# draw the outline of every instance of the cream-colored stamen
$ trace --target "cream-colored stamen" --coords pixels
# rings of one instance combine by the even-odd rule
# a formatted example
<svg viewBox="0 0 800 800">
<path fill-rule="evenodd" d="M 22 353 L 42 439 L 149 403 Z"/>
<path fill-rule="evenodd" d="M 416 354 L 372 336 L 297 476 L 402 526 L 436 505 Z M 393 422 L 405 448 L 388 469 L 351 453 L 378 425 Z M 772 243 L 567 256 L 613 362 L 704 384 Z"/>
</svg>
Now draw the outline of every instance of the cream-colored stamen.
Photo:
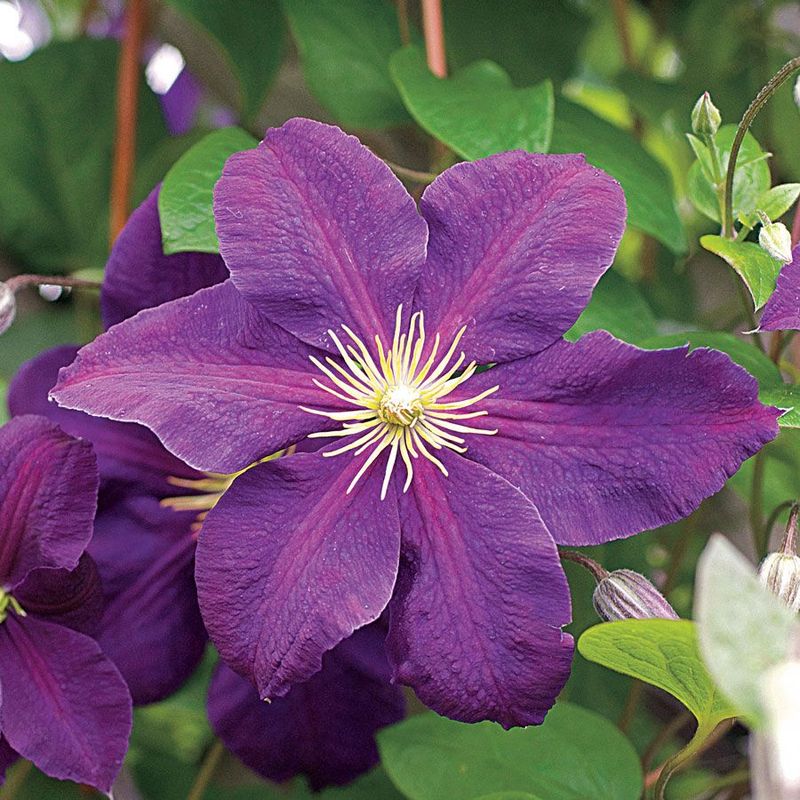
<svg viewBox="0 0 800 800">
<path fill-rule="evenodd" d="M 328 332 L 341 357 L 343 365 L 328 357 L 325 364 L 315 357 L 310 359 L 330 382 L 314 379 L 316 386 L 352 406 L 352 410 L 331 412 L 302 407 L 307 412 L 327 417 L 343 424 L 340 429 L 309 434 L 313 438 L 356 437 L 352 441 L 323 454 L 330 458 L 351 451 L 356 457 L 368 449 L 372 449 L 347 489 L 348 494 L 382 452 L 389 450 L 380 497 L 385 498 L 391 477 L 399 455 L 407 472 L 403 492 L 408 491 L 413 479 L 413 461 L 420 457 L 430 460 L 446 477 L 447 471 L 443 463 L 430 452 L 428 445 L 435 450 L 449 449 L 461 453 L 466 452 L 465 439 L 456 434 L 494 435 L 497 431 L 464 425 L 462 421 L 486 415 L 486 411 L 474 410 L 462 414 L 459 410 L 473 405 L 494 393 L 499 387 L 495 386 L 469 398 L 447 402 L 447 396 L 467 381 L 478 369 L 475 361 L 462 368 L 466 358 L 463 352 L 453 360 L 466 326 L 459 330 L 444 356 L 437 360 L 441 340 L 438 333 L 424 363 L 425 333 L 423 312 L 416 312 L 411 317 L 407 333 L 401 332 L 402 304 L 398 309 L 391 347 L 387 350 L 379 336 L 374 336 L 375 356 L 351 329 L 343 325 L 342 329 L 352 342 L 345 345 L 333 331 Z"/>
</svg>

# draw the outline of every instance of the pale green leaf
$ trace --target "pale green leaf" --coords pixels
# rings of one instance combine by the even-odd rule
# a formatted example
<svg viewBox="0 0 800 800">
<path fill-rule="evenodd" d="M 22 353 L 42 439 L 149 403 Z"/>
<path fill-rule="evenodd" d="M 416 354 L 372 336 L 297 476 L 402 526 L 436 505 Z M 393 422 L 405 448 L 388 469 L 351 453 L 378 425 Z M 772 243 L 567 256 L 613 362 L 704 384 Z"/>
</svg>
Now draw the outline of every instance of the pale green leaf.
<svg viewBox="0 0 800 800">
<path fill-rule="evenodd" d="M 709 731 L 722 720 L 735 716 L 736 711 L 718 692 L 700 656 L 694 622 L 687 620 L 655 619 L 631 619 L 599 624 L 586 631 L 579 639 L 578 650 L 586 658 L 616 671 L 660 688 L 675 697 L 696 717 L 699 727 Z"/>
<path fill-rule="evenodd" d="M 780 408 L 785 412 L 778 420 L 779 425 L 784 428 L 800 428 L 800 385 L 781 384 L 763 389 L 759 393 L 759 398 L 762 403 Z"/>
<path fill-rule="evenodd" d="M 160 191 L 158 201 L 164 251 L 169 254 L 184 251 L 218 253 L 219 246 L 216 234 L 212 207 L 214 186 L 221 174 L 224 163 L 233 153 L 252 148 L 257 144 L 254 138 L 239 128 L 225 128 L 209 134 L 185 153 L 167 173 Z"/>
<path fill-rule="evenodd" d="M 502 68 L 490 61 L 478 61 L 464 68 L 448 79 L 438 79 L 428 69 L 424 53 L 419 47 L 409 46 L 396 53 L 390 61 L 391 74 L 409 111 L 420 126 L 465 158 L 471 160 L 513 149 L 522 149 L 534 152 L 548 152 L 553 122 L 553 94 L 550 82 L 546 81 L 529 88 L 515 88 Z"/>
<path fill-rule="evenodd" d="M 781 261 L 770 256 L 758 243 L 734 240 L 715 235 L 705 235 L 700 238 L 701 245 L 707 250 L 717 255 L 727 262 L 742 278 L 752 297 L 756 310 L 760 309 L 767 301 L 774 291 L 777 277 L 783 265 Z"/>
<path fill-rule="evenodd" d="M 773 222 L 783 216 L 797 199 L 800 194 L 800 183 L 788 183 L 773 187 L 762 194 L 756 201 L 754 212 L 762 211 Z M 757 213 L 740 212 L 739 217 L 750 228 L 754 227 L 759 221 Z"/>
<path fill-rule="evenodd" d="M 543 725 L 505 730 L 493 723 L 463 724 L 427 712 L 379 732 L 378 739 L 383 765 L 398 788 L 411 800 L 471 799 L 498 792 L 526 792 L 548 800 L 584 800 L 597 797 L 606 800 L 638 800 L 643 780 L 639 762 L 631 743 L 611 722 L 596 714 L 574 705 L 560 702 L 548 714 Z"/>
<path fill-rule="evenodd" d="M 698 561 L 695 604 L 700 647 L 704 659 L 716 683 L 750 724 L 758 724 L 763 720 L 759 688 L 765 672 L 785 659 L 789 652 L 791 639 L 800 633 L 796 615 L 765 588 L 757 578 L 754 566 L 723 536 L 715 533 Z"/>
</svg>

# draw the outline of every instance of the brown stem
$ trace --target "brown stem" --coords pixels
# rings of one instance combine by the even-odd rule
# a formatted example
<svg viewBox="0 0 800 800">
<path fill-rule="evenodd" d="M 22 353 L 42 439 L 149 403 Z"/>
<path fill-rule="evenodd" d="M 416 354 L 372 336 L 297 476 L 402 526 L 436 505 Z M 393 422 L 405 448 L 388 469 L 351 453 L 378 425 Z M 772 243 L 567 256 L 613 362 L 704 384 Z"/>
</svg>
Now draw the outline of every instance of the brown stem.
<svg viewBox="0 0 800 800">
<path fill-rule="evenodd" d="M 146 0 L 128 0 L 125 17 L 125 24 L 118 71 L 116 102 L 116 134 L 110 200 L 109 237 L 112 245 L 127 220 L 130 204 L 135 162 L 140 60 L 146 24 Z"/>
<path fill-rule="evenodd" d="M 411 40 L 409 19 L 408 0 L 397 0 L 396 11 L 401 44 L 405 46 L 409 45 Z"/>
<path fill-rule="evenodd" d="M 800 513 L 800 504 L 793 503 L 782 543 L 781 550 L 783 554 L 792 556 L 797 555 L 797 539 L 798 513 Z"/>
<path fill-rule="evenodd" d="M 639 679 L 633 679 L 630 685 L 624 706 L 617 723 L 617 726 L 621 732 L 627 734 L 636 716 L 637 711 L 644 692 L 644 684 Z"/>
<path fill-rule="evenodd" d="M 687 711 L 682 711 L 673 717 L 671 721 L 662 727 L 650 743 L 642 756 L 642 767 L 646 772 L 649 768 L 651 763 L 662 747 L 671 739 L 678 734 L 681 729 L 691 721 L 692 717 L 691 713 Z"/>
<path fill-rule="evenodd" d="M 447 68 L 443 17 L 441 0 L 421 0 L 424 40 L 428 67 L 433 74 L 441 79 L 447 77 Z"/>
<path fill-rule="evenodd" d="M 222 742 L 218 739 L 216 739 L 207 753 L 202 763 L 195 780 L 187 796 L 187 800 L 202 800 L 207 790 L 225 752 L 225 748 Z"/>
<path fill-rule="evenodd" d="M 386 159 L 382 160 L 389 166 L 391 170 L 399 176 L 420 184 L 427 185 L 436 180 L 437 174 L 432 172 L 427 172 L 411 169 L 395 163 Z"/>
<path fill-rule="evenodd" d="M 578 564 L 591 573 L 597 582 L 607 577 L 609 573 L 602 565 L 585 555 L 576 551 L 565 550 L 559 552 L 560 557 L 565 560 Z"/>
<path fill-rule="evenodd" d="M 8 279 L 4 284 L 15 293 L 21 289 L 34 285 L 39 286 L 46 285 L 50 285 L 74 288 L 100 289 L 103 285 L 98 282 L 85 280 L 66 276 L 23 274 L 14 276 Z"/>
</svg>

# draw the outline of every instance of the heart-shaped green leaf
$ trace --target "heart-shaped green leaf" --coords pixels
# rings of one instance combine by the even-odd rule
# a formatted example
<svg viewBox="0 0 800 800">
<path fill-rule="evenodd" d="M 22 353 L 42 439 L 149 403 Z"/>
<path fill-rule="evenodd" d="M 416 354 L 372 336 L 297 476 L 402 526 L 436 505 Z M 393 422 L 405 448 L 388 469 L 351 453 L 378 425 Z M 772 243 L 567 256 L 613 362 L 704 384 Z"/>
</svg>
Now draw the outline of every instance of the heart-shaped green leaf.
<svg viewBox="0 0 800 800">
<path fill-rule="evenodd" d="M 586 658 L 621 673 L 658 687 L 674 696 L 697 718 L 699 730 L 710 732 L 720 721 L 735 716 L 737 712 L 717 690 L 699 653 L 695 624 L 688 620 L 648 619 L 632 619 L 599 624 L 587 630 L 579 639 L 578 650 Z"/>
<path fill-rule="evenodd" d="M 412 717 L 377 734 L 382 763 L 397 787 L 411 800 L 472 799 L 499 792 L 526 793 L 549 800 L 585 800 L 590 797 L 608 800 L 638 800 L 641 791 L 642 777 L 639 761 L 629 740 L 608 720 L 581 707 L 560 702 L 550 711 L 542 726 L 505 730 L 493 723 L 463 724 L 429 713 Z"/>
<path fill-rule="evenodd" d="M 478 61 L 464 68 L 448 79 L 439 79 L 429 71 L 423 51 L 411 45 L 394 54 L 390 63 L 391 74 L 411 115 L 426 130 L 466 159 L 472 160 L 507 150 L 522 149 L 534 152 L 547 152 L 553 127 L 553 95 L 551 82 L 546 81 L 529 88 L 515 88 L 506 72 L 492 61 Z"/>
</svg>

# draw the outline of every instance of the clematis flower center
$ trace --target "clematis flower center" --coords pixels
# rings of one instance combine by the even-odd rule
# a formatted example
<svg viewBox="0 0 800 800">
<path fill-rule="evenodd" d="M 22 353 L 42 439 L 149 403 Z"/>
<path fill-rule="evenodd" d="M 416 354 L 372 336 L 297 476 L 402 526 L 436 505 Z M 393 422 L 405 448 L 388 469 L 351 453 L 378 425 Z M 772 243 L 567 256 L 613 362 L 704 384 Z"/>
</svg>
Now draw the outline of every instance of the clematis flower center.
<svg viewBox="0 0 800 800">
<path fill-rule="evenodd" d="M 328 330 L 345 366 L 328 356 L 324 363 L 312 355 L 311 360 L 331 384 L 314 378 L 314 385 L 352 406 L 352 410 L 332 412 L 303 407 L 304 411 L 342 422 L 342 429 L 309 434 L 311 438 L 354 437 L 349 443 L 322 454 L 328 458 L 352 451 L 354 456 L 372 450 L 347 489 L 348 494 L 382 452 L 389 451 L 380 498 L 385 498 L 391 476 L 399 456 L 405 466 L 406 478 L 403 491 L 407 491 L 413 480 L 413 460 L 422 457 L 432 462 L 447 477 L 447 469 L 433 452 L 446 448 L 461 453 L 466 452 L 465 440 L 460 434 L 494 435 L 497 431 L 464 425 L 462 421 L 488 414 L 483 410 L 463 411 L 496 391 L 500 387 L 495 386 L 475 396 L 447 401 L 448 396 L 472 377 L 478 367 L 475 361 L 463 366 L 466 358 L 463 352 L 455 358 L 457 346 L 466 329 L 459 330 L 444 355 L 439 356 L 441 340 L 438 332 L 428 353 L 425 348 L 426 341 L 423 311 L 412 314 L 407 332 L 402 332 L 402 305 L 397 308 L 394 336 L 390 347 L 386 348 L 378 335 L 374 337 L 375 347 L 373 351 L 346 325 L 340 326 L 351 342 L 343 343 L 332 330 Z"/>
<path fill-rule="evenodd" d="M 16 599 L 8 592 L 1 587 L 0 588 L 0 623 L 4 622 L 12 611 L 18 615 L 23 617 L 27 614 Z"/>
</svg>

